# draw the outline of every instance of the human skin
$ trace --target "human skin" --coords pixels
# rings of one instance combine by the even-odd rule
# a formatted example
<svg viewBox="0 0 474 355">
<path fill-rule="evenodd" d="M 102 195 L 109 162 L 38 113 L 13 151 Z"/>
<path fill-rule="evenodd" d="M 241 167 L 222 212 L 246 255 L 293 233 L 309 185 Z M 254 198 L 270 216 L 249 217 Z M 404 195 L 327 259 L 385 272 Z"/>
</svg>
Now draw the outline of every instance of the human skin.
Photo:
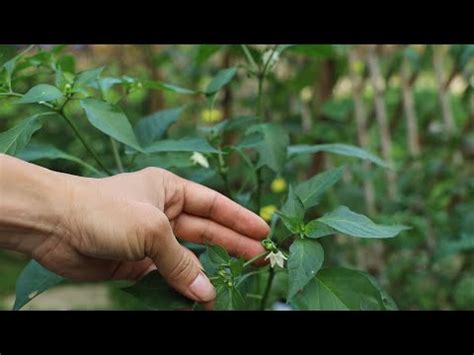
<svg viewBox="0 0 474 355">
<path fill-rule="evenodd" d="M 0 153 L 0 248 L 26 253 L 48 269 L 68 279 L 86 281 L 117 280 L 137 280 L 156 268 L 172 287 L 187 297 L 204 305 L 207 309 L 211 308 L 215 297 L 215 290 L 204 273 L 197 257 L 178 242 L 177 238 L 196 243 L 206 243 L 220 245 L 228 250 L 230 254 L 249 259 L 265 251 L 260 242 L 269 232 L 269 227 L 260 217 L 217 192 L 204 186 L 182 178 L 166 170 L 155 168 L 147 168 L 137 172 L 121 174 L 105 178 L 85 178 L 52 171 Z"/>
</svg>

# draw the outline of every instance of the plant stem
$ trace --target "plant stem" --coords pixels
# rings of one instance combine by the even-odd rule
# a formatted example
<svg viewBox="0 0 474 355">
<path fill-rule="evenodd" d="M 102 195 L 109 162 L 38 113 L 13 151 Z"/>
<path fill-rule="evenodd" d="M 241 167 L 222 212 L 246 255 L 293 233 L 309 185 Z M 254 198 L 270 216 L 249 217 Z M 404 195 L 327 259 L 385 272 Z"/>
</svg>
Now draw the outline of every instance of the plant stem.
<svg viewBox="0 0 474 355">
<path fill-rule="evenodd" d="M 263 186 L 262 170 L 260 167 L 257 171 L 257 189 L 256 193 L 257 207 L 257 213 L 259 213 L 262 206 L 262 203 L 261 198 Z"/>
<path fill-rule="evenodd" d="M 259 74 L 258 77 L 258 83 L 257 102 L 257 114 L 258 118 L 262 120 L 262 116 L 263 102 L 263 86 L 264 76 L 261 74 Z"/>
<path fill-rule="evenodd" d="M 74 132 L 77 137 L 81 142 L 86 149 L 97 163 L 109 176 L 113 175 L 111 171 L 103 164 L 97 154 L 93 149 L 82 136 L 81 134 L 73 122 L 65 115 L 63 110 L 62 110 L 57 113 L 64 119 Z"/>
<path fill-rule="evenodd" d="M 257 70 L 258 69 L 258 65 L 256 63 L 247 46 L 245 45 L 241 45 L 242 48 L 247 60 L 252 67 L 253 70 Z"/>
<path fill-rule="evenodd" d="M 69 100 L 69 98 L 67 98 L 63 105 L 58 109 L 53 105 L 46 102 L 37 102 L 37 104 L 47 107 L 54 110 L 54 112 L 61 116 L 68 124 L 72 129 L 77 137 L 101 168 L 109 175 L 113 175 L 110 170 L 106 168 L 104 164 L 103 164 L 95 151 L 89 145 L 82 136 L 78 129 L 70 119 L 66 116 L 64 112 L 64 108 L 66 104 Z M 24 95 L 19 93 L 11 92 L 6 93 L 0 93 L 0 98 L 1 96 L 10 97 L 23 97 Z"/>
<path fill-rule="evenodd" d="M 263 296 L 260 306 L 260 310 L 265 310 L 266 304 L 267 303 L 271 288 L 275 274 L 275 272 L 273 268 L 270 268 L 269 273 L 269 275 L 266 286 Z"/>
<path fill-rule="evenodd" d="M 116 162 L 117 168 L 119 171 L 119 172 L 123 173 L 124 171 L 123 165 L 121 159 L 118 149 L 117 142 L 111 137 L 110 136 L 110 140 L 113 153 L 115 162 Z"/>
<path fill-rule="evenodd" d="M 244 268 L 248 266 L 259 259 L 269 253 L 267 252 L 269 251 L 264 251 L 266 252 L 261 253 L 244 263 L 243 266 Z"/>
</svg>

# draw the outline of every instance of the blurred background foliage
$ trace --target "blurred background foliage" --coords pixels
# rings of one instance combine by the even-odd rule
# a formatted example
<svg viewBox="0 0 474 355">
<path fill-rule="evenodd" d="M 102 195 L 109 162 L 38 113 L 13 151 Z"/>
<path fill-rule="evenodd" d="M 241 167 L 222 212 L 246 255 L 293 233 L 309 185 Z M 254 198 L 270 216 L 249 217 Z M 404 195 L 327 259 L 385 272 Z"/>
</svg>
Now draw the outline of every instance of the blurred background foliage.
<svg viewBox="0 0 474 355">
<path fill-rule="evenodd" d="M 323 212 L 338 204 L 344 204 L 381 222 L 406 224 L 414 228 L 401 236 L 388 241 L 356 240 L 340 237 L 323 240 L 329 258 L 328 263 L 360 269 L 374 275 L 402 309 L 474 309 L 474 45 L 387 45 L 365 46 L 327 45 L 294 45 L 282 52 L 264 85 L 265 115 L 270 121 L 280 123 L 291 136 L 291 144 L 347 143 L 367 148 L 393 163 L 394 170 L 385 170 L 355 161 L 348 163 L 344 179 L 318 207 Z M 204 98 L 151 89 L 135 82 L 133 78 L 166 82 L 192 89 L 204 89 L 218 69 L 245 64 L 245 57 L 240 45 L 72 45 L 68 46 L 42 46 L 27 55 L 35 65 L 42 83 L 54 83 L 48 64 L 51 55 L 58 56 L 64 73 L 105 66 L 102 76 L 129 80 L 130 86 L 108 89 L 106 99 L 123 107 L 132 123 L 154 112 L 170 108 L 185 107 L 181 117 L 169 130 L 169 137 L 178 137 L 230 117 L 254 114 L 257 105 L 256 84 L 241 71 L 216 99 L 214 112 L 207 111 L 208 104 Z M 94 165 L 93 161 L 62 120 L 50 119 L 34 137 L 35 141 L 51 144 Z M 164 159 L 146 158 L 134 162 L 134 169 L 150 166 L 161 166 L 217 189 L 222 188 L 219 179 L 193 167 L 189 160 L 177 154 Z M 323 153 L 296 157 L 281 177 L 287 181 L 300 180 L 348 160 Z M 15 280 L 27 260 L 24 256 L 0 250 L 0 307 L 8 307 L 6 298 L 14 293 Z M 71 116 L 90 143 L 111 168 L 115 165 L 109 141 L 87 123 L 80 108 L 72 103 Z M 11 100 L 0 100 L 0 133 L 38 110 L 27 105 L 14 105 Z M 140 308 L 133 299 L 110 286 L 110 308 Z M 61 160 L 37 162 L 54 170 L 83 175 L 88 173 L 75 163 Z M 22 93 L 40 82 L 32 82 L 28 68 L 14 81 L 15 90 Z M 278 204 L 285 193 L 272 191 L 269 176 L 263 205 Z M 0 65 L 22 50 L 25 46 L 0 46 Z M 251 174 L 243 164 L 229 180 L 237 184 L 244 174 Z M 251 45 L 249 50 L 257 54 L 273 46 L 269 45 Z M 223 138 L 230 142 L 236 137 L 227 135 Z M 88 300 L 89 307 L 93 307 L 93 300 Z M 242 163 L 236 158 L 235 166 Z"/>
</svg>

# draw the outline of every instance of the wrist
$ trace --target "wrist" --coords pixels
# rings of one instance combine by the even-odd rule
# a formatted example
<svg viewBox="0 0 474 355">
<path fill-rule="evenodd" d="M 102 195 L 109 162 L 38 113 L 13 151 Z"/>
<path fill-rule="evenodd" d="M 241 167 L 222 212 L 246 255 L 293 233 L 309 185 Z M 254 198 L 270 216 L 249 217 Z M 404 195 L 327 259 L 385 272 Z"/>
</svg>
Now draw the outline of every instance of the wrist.
<svg viewBox="0 0 474 355">
<path fill-rule="evenodd" d="M 63 225 L 63 213 L 69 209 L 64 204 L 68 200 L 67 195 L 67 184 L 65 175 L 28 163 L 12 157 L 0 154 L 0 247 L 24 253 L 31 255 L 34 249 L 52 235 L 62 233 Z"/>
</svg>

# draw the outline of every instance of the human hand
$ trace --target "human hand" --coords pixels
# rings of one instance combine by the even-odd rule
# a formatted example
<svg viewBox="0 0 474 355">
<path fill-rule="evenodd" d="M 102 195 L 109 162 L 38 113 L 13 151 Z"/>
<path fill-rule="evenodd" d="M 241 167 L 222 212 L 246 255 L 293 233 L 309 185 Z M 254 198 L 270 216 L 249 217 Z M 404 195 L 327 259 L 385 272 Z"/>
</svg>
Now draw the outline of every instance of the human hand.
<svg viewBox="0 0 474 355">
<path fill-rule="evenodd" d="M 260 217 L 220 194 L 206 187 L 179 177 L 163 169 L 148 168 L 138 172 L 121 174 L 108 178 L 94 179 L 56 173 L 53 195 L 58 196 L 56 203 L 62 206 L 60 216 L 46 238 L 35 244 L 31 251 L 32 257 L 49 269 L 69 279 L 89 281 L 111 280 L 137 280 L 156 268 L 173 288 L 190 298 L 203 304 L 216 298 L 214 288 L 201 270 L 199 261 L 193 253 L 178 243 L 177 238 L 191 242 L 217 244 L 227 249 L 231 254 L 249 259 L 265 251 L 259 241 L 269 233 L 269 227 Z"/>
</svg>

